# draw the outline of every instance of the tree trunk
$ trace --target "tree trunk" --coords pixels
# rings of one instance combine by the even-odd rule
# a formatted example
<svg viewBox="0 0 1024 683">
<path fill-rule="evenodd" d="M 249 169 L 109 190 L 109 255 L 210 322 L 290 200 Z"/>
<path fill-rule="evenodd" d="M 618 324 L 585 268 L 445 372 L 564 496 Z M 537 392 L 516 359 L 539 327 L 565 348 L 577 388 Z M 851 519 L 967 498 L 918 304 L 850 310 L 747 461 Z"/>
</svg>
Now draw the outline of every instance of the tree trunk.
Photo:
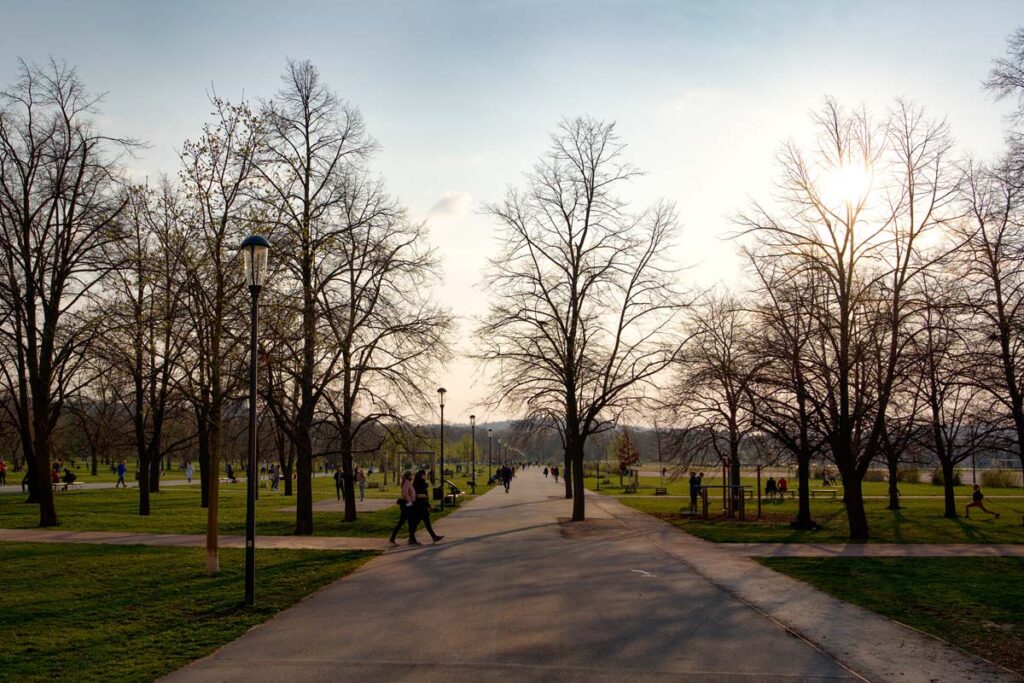
<svg viewBox="0 0 1024 683">
<path fill-rule="evenodd" d="M 150 464 L 149 491 L 154 493 L 159 491 L 161 472 L 161 459 L 158 452 L 151 457 Z"/>
<path fill-rule="evenodd" d="M 810 455 L 804 447 L 798 455 L 798 512 L 796 517 L 790 524 L 791 528 L 802 530 L 813 530 L 818 528 L 811 515 L 809 490 L 810 484 Z"/>
<path fill-rule="evenodd" d="M 889 499 L 888 510 L 896 510 L 900 509 L 898 486 L 898 463 L 894 457 L 887 458 L 888 476 L 888 493 Z"/>
<path fill-rule="evenodd" d="M 571 479 L 573 495 L 573 504 L 572 521 L 585 521 L 585 499 L 583 462 L 584 454 L 582 444 L 573 445 L 572 452 L 572 456 L 569 462 L 569 470 L 566 474 L 567 483 Z"/>
<path fill-rule="evenodd" d="M 139 461 L 138 472 L 139 510 L 139 516 L 148 516 L 151 512 L 151 506 L 150 495 L 151 493 L 150 480 L 152 476 L 152 468 L 146 457 Z M 156 468 L 159 469 L 159 463 Z"/>
<path fill-rule="evenodd" d="M 295 535 L 313 535 L 312 488 L 312 446 L 310 437 L 307 429 L 301 429 L 298 434 L 299 438 L 296 445 L 297 455 L 297 469 L 298 477 L 297 486 L 296 519 Z"/>
<path fill-rule="evenodd" d="M 210 425 L 209 438 L 208 467 L 204 467 L 202 473 L 206 473 L 208 491 L 207 508 L 207 536 L 206 540 L 207 558 L 207 574 L 212 575 L 219 573 L 219 539 L 218 535 L 219 481 L 219 473 L 221 449 L 221 440 L 219 420 Z"/>
<path fill-rule="evenodd" d="M 95 477 L 98 473 L 98 457 L 97 450 L 94 446 L 90 445 L 91 467 L 91 475 Z"/>
<path fill-rule="evenodd" d="M 284 496 L 291 496 L 294 494 L 293 485 L 293 474 L 296 455 L 296 451 L 294 443 L 288 442 L 288 453 L 284 462 L 282 462 L 282 470 L 285 480 L 285 485 Z"/>
<path fill-rule="evenodd" d="M 565 489 L 565 499 L 573 499 L 573 488 L 571 478 L 571 457 L 569 448 L 567 446 L 564 452 L 563 474 L 563 482 Z"/>
<path fill-rule="evenodd" d="M 198 431 L 197 435 L 198 445 L 198 462 L 200 479 L 201 501 L 201 508 L 205 509 L 209 508 L 210 492 L 211 462 L 210 455 L 210 435 L 208 427 L 202 426 Z"/>
<path fill-rule="evenodd" d="M 356 521 L 356 505 L 354 488 L 353 453 L 352 455 L 353 443 L 351 432 L 351 412 L 347 409 L 342 421 L 341 448 L 342 470 L 344 486 L 343 496 L 344 500 L 344 522 L 352 522 Z M 443 488 L 443 471 L 441 484 Z"/>
<path fill-rule="evenodd" d="M 40 527 L 50 527 L 59 525 L 55 509 L 53 492 L 50 477 L 50 458 L 49 441 L 50 433 L 43 414 L 49 414 L 48 410 L 40 414 L 40 407 L 36 406 L 37 413 L 34 417 L 35 425 L 35 436 L 33 447 L 35 462 L 35 475 L 36 489 L 35 493 L 40 509 Z"/>
<path fill-rule="evenodd" d="M 951 519 L 957 518 L 954 484 L 954 470 L 952 462 L 945 459 L 942 463 L 944 498 L 944 516 Z"/>
<path fill-rule="evenodd" d="M 844 495 L 845 499 L 849 526 L 850 540 L 859 543 L 869 541 L 869 532 L 862 490 L 862 476 L 857 471 L 850 474 L 843 474 Z"/>
</svg>

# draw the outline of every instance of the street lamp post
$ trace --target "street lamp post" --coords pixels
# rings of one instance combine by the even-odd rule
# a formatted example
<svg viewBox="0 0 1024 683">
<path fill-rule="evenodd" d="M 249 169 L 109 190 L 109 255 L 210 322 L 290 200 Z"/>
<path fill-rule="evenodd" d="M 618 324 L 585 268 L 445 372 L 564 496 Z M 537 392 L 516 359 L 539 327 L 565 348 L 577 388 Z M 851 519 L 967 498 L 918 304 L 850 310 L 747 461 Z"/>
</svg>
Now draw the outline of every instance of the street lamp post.
<svg viewBox="0 0 1024 683">
<path fill-rule="evenodd" d="M 439 485 L 441 494 L 440 497 L 440 508 L 443 512 L 444 506 L 444 483 L 445 485 L 444 474 L 444 413 L 446 389 L 442 387 L 437 390 L 439 398 L 440 414 L 440 472 Z"/>
<path fill-rule="evenodd" d="M 490 481 L 492 477 L 492 429 L 489 428 L 487 431 L 488 437 L 488 486 L 491 482 Z"/>
<path fill-rule="evenodd" d="M 473 493 L 475 494 L 476 481 L 475 462 L 475 415 L 470 415 L 471 433 L 471 465 L 472 469 L 471 482 L 471 488 Z"/>
<path fill-rule="evenodd" d="M 502 437 L 498 437 L 497 442 L 497 457 L 499 464 L 503 465 L 502 454 Z"/>
<path fill-rule="evenodd" d="M 249 408 L 247 482 L 246 531 L 245 570 L 245 605 L 254 606 L 255 582 L 255 503 L 257 487 L 257 410 L 256 403 L 257 381 L 257 351 L 258 299 L 266 277 L 268 255 L 270 244 L 263 236 L 253 235 L 246 238 L 241 245 L 246 279 L 251 297 L 249 390 Z"/>
</svg>

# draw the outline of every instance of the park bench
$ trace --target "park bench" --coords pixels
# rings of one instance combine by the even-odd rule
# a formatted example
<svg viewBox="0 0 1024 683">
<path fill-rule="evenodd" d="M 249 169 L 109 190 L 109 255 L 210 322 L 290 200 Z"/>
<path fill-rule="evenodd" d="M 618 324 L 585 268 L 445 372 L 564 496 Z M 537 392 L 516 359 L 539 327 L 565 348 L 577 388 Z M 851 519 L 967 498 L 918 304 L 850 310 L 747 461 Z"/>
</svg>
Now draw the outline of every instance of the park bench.
<svg viewBox="0 0 1024 683">
<path fill-rule="evenodd" d="M 637 491 L 637 484 L 626 484 L 624 487 L 624 493 L 631 494 L 635 494 Z"/>
<path fill-rule="evenodd" d="M 667 495 L 667 488 L 663 487 L 656 487 L 655 490 L 655 495 Z"/>
<path fill-rule="evenodd" d="M 67 484 L 60 482 L 56 483 L 52 483 L 52 487 L 53 491 L 81 490 L 83 489 L 82 482 L 77 481 Z"/>
<path fill-rule="evenodd" d="M 836 498 L 837 493 L 837 489 L 831 488 L 824 489 L 818 488 L 820 489 L 811 489 L 810 494 L 812 498 L 816 498 L 818 494 L 829 494 L 832 499 Z"/>
<path fill-rule="evenodd" d="M 375 481 L 367 483 L 367 489 L 373 489 L 386 490 L 386 487 L 382 486 L 380 482 Z"/>
</svg>

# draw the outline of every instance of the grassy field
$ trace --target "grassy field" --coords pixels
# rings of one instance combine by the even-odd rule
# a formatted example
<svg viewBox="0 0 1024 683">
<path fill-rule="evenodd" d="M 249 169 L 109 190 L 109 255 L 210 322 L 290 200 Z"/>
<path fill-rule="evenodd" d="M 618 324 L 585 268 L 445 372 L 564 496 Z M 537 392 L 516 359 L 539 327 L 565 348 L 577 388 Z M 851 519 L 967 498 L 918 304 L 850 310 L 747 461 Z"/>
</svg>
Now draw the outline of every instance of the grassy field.
<svg viewBox="0 0 1024 683">
<path fill-rule="evenodd" d="M 930 483 L 898 483 L 898 489 L 903 497 L 943 497 L 943 488 Z M 684 478 L 673 480 L 668 475 L 664 479 L 664 485 L 669 495 L 689 497 L 688 479 Z M 866 498 L 879 497 L 888 498 L 888 482 L 863 482 L 863 493 Z M 640 484 L 636 494 L 626 494 L 639 496 L 654 495 L 655 487 L 662 486 L 661 479 L 655 476 L 650 477 L 642 476 L 638 479 Z M 601 483 L 600 488 L 603 493 L 622 495 L 624 490 L 619 485 L 619 478 L 617 474 L 609 477 L 602 476 L 601 481 L 607 479 L 608 483 Z M 1011 496 L 1024 498 L 1024 488 L 989 488 L 985 487 L 985 496 Z M 718 486 L 722 484 L 721 470 L 717 472 L 705 472 L 704 485 Z M 954 488 L 957 496 L 969 499 L 972 491 L 971 486 L 959 486 Z M 741 484 L 756 491 L 756 476 L 742 476 Z M 594 490 L 598 489 L 597 479 L 588 476 L 585 480 L 586 487 Z M 796 476 L 787 476 L 789 491 L 795 491 L 797 484 Z M 822 488 L 820 480 L 811 480 L 811 490 Z M 764 475 L 761 482 L 763 490 L 768 475 Z M 625 478 L 623 483 L 629 483 L 629 479 Z"/>
<path fill-rule="evenodd" d="M 213 578 L 203 574 L 204 551 L 200 549 L 49 544 L 0 543 L 4 569 L 0 615 L 0 679 L 25 682 L 46 681 L 107 682 L 152 680 L 207 654 L 310 593 L 357 568 L 375 553 L 332 551 L 262 550 L 257 553 L 257 605 L 247 609 L 241 603 L 244 581 L 243 550 L 222 549 L 222 572 Z"/>
<path fill-rule="evenodd" d="M 138 490 L 110 489 L 63 492 L 56 495 L 56 505 L 61 528 L 75 530 L 195 534 L 205 533 L 207 510 L 200 508 L 200 492 L 198 484 L 188 486 L 169 486 L 152 496 L 151 515 L 144 517 L 138 516 Z M 399 517 L 397 505 L 383 510 L 359 513 L 356 522 L 348 523 L 342 521 L 342 512 L 314 511 L 314 527 L 316 535 L 366 537 L 386 537 Z M 282 493 L 261 489 L 256 511 L 257 535 L 290 535 L 294 530 L 295 512 L 284 510 L 295 505 L 295 497 L 286 497 Z M 245 483 L 221 484 L 219 500 L 219 529 L 222 534 L 244 535 L 246 495 Z M 24 504 L 22 495 L 10 494 L 0 496 L 0 528 L 30 528 L 38 525 L 38 507 Z M 314 477 L 314 501 L 334 499 L 336 494 L 331 477 Z M 368 490 L 367 494 L 394 499 L 399 494 L 394 486 L 386 492 Z M 488 487 L 478 485 L 478 491 L 482 494 Z M 460 478 L 455 483 L 468 491 Z M 478 477 L 478 484 L 484 481 Z"/>
<path fill-rule="evenodd" d="M 873 542 L 906 543 L 1024 543 L 1024 498 L 986 498 L 988 508 L 1002 513 L 998 520 L 975 511 L 971 518 L 946 519 L 943 515 L 942 499 L 903 499 L 901 510 L 889 511 L 885 499 L 867 499 L 866 507 L 871 538 Z M 748 501 L 748 521 L 742 522 L 716 517 L 706 521 L 679 516 L 680 508 L 688 508 L 687 500 L 641 495 L 626 495 L 618 498 L 623 504 L 659 517 L 698 537 L 717 542 L 848 542 L 848 528 L 845 507 L 839 500 L 816 499 L 811 501 L 812 516 L 822 529 L 815 531 L 795 531 L 788 526 L 797 509 L 796 500 L 764 502 L 762 520 L 756 520 L 756 504 Z M 959 501 L 962 515 L 962 505 L 967 503 L 966 497 Z"/>
<path fill-rule="evenodd" d="M 866 608 L 939 637 L 1022 674 L 1024 668 L 1024 558 L 893 558 L 875 559 L 853 558 L 765 558 L 760 560 L 765 565 L 804 581 L 841 599 Z"/>
</svg>

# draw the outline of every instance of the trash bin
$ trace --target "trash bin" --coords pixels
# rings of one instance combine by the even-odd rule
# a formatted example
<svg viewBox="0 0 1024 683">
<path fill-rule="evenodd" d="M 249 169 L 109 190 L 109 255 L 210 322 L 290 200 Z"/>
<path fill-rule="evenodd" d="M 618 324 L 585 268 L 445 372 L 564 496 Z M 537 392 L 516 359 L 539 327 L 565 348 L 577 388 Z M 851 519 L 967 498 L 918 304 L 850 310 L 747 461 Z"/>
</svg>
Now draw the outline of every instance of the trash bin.
<svg viewBox="0 0 1024 683">
<path fill-rule="evenodd" d="M 443 497 L 443 486 L 438 486 L 433 488 L 433 501 L 441 501 Z"/>
</svg>

